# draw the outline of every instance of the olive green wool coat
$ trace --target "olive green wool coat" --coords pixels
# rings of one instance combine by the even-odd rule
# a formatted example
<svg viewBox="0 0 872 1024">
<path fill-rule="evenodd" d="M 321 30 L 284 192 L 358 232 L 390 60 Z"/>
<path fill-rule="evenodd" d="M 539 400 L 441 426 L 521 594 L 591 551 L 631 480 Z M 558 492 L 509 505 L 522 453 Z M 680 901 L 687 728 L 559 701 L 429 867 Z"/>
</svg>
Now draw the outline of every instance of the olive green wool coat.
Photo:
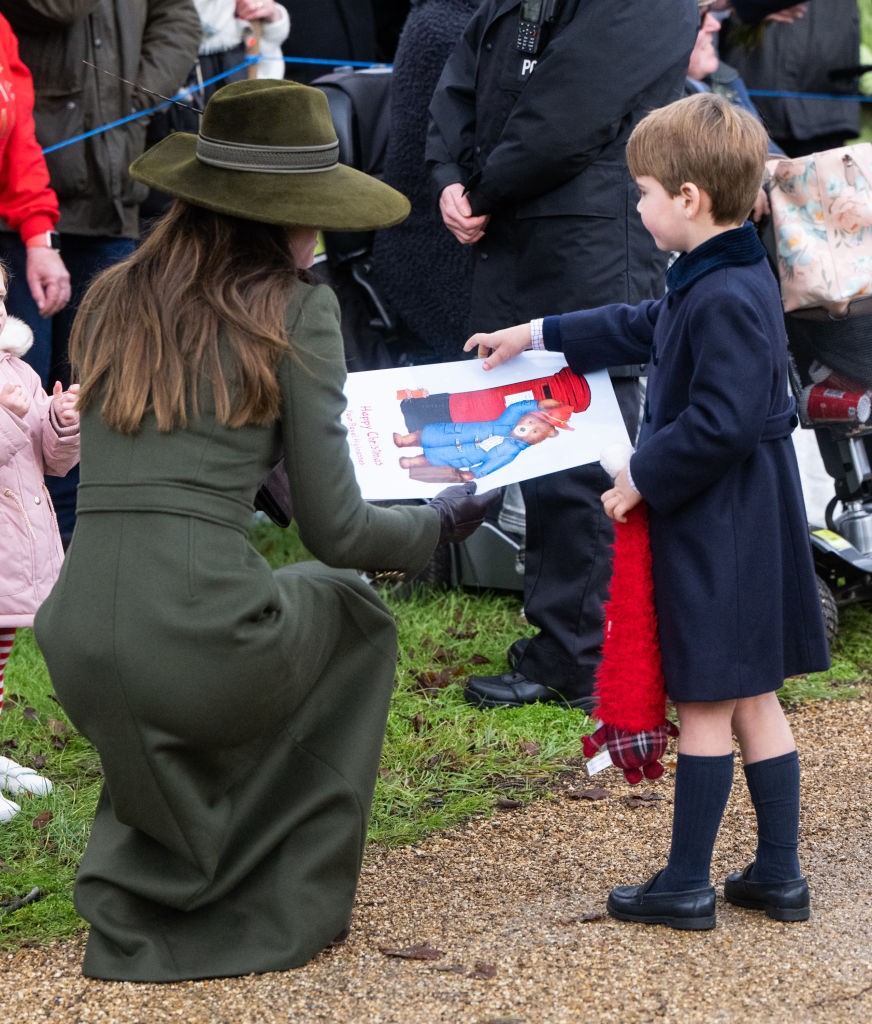
<svg viewBox="0 0 872 1024">
<path fill-rule="evenodd" d="M 298 357 L 281 363 L 282 419 L 272 426 L 228 429 L 206 411 L 186 429 L 160 434 L 149 420 L 135 437 L 109 431 L 94 411 L 83 416 L 78 522 L 59 581 L 36 617 L 35 630 L 58 696 L 73 722 L 100 752 L 106 781 L 75 887 L 75 905 L 91 927 L 83 971 L 98 978 L 161 981 L 242 974 L 302 966 L 349 923 L 395 668 L 395 629 L 391 614 L 352 568 L 420 568 L 427 562 L 439 535 L 439 515 L 426 505 L 379 509 L 361 501 L 340 420 L 345 374 L 338 306 L 330 289 L 299 284 L 287 320 Z M 285 450 L 295 512 L 303 542 L 323 563 L 307 563 L 273 572 L 248 541 L 254 495 L 281 445 Z"/>
</svg>

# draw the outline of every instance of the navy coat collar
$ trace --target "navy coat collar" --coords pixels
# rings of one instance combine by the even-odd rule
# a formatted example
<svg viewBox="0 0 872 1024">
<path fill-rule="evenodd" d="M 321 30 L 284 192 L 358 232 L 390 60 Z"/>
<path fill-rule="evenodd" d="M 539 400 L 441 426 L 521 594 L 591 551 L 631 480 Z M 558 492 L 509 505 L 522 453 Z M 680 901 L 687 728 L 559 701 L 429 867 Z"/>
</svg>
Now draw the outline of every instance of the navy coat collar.
<svg viewBox="0 0 872 1024">
<path fill-rule="evenodd" d="M 684 291 L 703 276 L 716 269 L 731 266 L 751 265 L 766 257 L 766 252 L 758 237 L 756 230 L 749 221 L 742 226 L 717 235 L 688 252 L 681 255 L 670 267 L 665 276 L 668 290 L 675 292 Z"/>
</svg>

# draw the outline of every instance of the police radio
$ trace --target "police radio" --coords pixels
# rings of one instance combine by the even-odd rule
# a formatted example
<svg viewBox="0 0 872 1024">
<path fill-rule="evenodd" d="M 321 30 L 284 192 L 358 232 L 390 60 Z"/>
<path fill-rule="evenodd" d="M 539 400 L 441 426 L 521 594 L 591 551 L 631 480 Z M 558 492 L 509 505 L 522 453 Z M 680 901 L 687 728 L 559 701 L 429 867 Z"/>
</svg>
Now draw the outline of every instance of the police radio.
<svg viewBox="0 0 872 1024">
<path fill-rule="evenodd" d="M 541 31 L 544 24 L 553 20 L 556 0 L 523 0 L 520 9 L 517 34 L 516 49 L 523 54 L 537 54 L 541 43 Z"/>
</svg>

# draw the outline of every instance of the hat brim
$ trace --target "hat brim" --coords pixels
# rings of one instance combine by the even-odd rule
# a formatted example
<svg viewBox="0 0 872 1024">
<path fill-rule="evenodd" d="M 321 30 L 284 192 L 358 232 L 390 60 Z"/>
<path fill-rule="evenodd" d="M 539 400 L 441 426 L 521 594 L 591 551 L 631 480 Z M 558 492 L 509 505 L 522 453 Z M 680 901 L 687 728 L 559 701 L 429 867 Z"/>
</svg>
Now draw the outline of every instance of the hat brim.
<svg viewBox="0 0 872 1024">
<path fill-rule="evenodd" d="M 343 164 L 337 164 L 328 170 L 296 173 L 270 173 L 224 169 L 203 163 L 196 156 L 197 136 L 190 133 L 177 132 L 165 138 L 149 149 L 131 164 L 129 170 L 132 178 L 170 195 L 219 213 L 282 226 L 306 226 L 332 231 L 366 231 L 389 227 L 403 221 L 410 211 L 410 203 L 404 195 L 376 178 Z"/>
</svg>

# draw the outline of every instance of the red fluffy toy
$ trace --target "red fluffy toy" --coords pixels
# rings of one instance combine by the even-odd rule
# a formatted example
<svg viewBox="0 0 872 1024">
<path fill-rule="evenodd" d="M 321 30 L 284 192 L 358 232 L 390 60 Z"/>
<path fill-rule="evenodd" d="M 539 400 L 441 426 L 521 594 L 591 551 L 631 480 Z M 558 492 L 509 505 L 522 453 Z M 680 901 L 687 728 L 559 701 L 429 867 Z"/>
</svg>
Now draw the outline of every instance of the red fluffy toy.
<svg viewBox="0 0 872 1024">
<path fill-rule="evenodd" d="M 670 737 L 678 734 L 677 728 L 665 718 L 666 698 L 658 636 L 646 505 L 640 504 L 628 513 L 625 523 L 615 522 L 613 572 L 605 615 L 605 629 L 602 656 L 595 683 L 596 706 L 592 714 L 600 723 L 594 733 L 582 739 L 583 752 L 589 759 L 605 746 L 614 764 L 620 767 L 629 783 L 637 785 L 643 778 L 658 779 L 664 771 L 661 761 Z M 602 465 L 614 477 L 627 462 L 631 450 L 624 446 L 612 446 L 603 454 Z"/>
</svg>

